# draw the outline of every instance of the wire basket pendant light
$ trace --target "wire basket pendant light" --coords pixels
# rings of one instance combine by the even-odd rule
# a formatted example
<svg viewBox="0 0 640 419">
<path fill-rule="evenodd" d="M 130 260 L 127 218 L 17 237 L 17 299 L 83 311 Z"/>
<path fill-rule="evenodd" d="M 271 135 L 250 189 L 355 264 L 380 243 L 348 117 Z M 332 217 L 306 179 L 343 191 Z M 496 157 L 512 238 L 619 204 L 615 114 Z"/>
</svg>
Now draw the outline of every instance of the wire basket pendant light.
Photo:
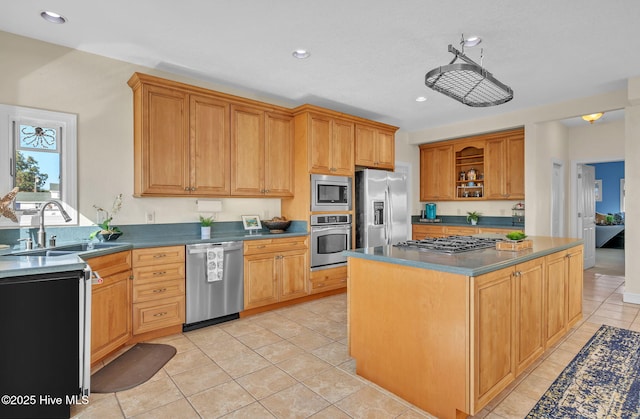
<svg viewBox="0 0 640 419">
<path fill-rule="evenodd" d="M 500 82 L 489 72 L 464 54 L 464 38 L 462 44 L 462 53 L 450 44 L 447 50 L 456 56 L 448 65 L 438 67 L 428 72 L 425 76 L 425 83 L 427 87 L 444 94 L 466 105 L 474 107 L 484 107 L 493 106 L 508 102 L 513 99 L 513 90 L 508 86 Z M 454 63 L 458 59 L 463 60 L 465 63 Z"/>
</svg>

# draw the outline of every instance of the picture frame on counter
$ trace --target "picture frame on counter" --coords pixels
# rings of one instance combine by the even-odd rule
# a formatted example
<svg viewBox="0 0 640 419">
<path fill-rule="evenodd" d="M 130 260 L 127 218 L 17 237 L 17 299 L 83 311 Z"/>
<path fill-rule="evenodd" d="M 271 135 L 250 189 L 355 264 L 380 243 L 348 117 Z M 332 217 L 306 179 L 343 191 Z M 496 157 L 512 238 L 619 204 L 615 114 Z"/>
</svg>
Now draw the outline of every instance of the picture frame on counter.
<svg viewBox="0 0 640 419">
<path fill-rule="evenodd" d="M 255 215 L 243 215 L 242 218 L 243 225 L 244 229 L 249 231 L 258 230 L 262 229 L 262 225 L 259 216 Z"/>
</svg>

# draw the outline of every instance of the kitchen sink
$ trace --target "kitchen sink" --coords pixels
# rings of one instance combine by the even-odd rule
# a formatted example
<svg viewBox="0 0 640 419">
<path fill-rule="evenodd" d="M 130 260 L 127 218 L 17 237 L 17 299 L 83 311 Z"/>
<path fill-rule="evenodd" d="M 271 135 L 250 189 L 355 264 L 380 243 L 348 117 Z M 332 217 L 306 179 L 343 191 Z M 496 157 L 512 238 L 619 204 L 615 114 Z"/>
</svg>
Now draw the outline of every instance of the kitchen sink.
<svg viewBox="0 0 640 419">
<path fill-rule="evenodd" d="M 51 248 L 45 249 L 23 250 L 3 255 L 6 256 L 39 256 L 54 257 L 80 253 L 93 250 L 108 249 L 117 246 L 121 246 L 121 244 L 100 242 L 97 243 L 93 242 L 89 243 L 85 242 L 58 246 Z"/>
</svg>

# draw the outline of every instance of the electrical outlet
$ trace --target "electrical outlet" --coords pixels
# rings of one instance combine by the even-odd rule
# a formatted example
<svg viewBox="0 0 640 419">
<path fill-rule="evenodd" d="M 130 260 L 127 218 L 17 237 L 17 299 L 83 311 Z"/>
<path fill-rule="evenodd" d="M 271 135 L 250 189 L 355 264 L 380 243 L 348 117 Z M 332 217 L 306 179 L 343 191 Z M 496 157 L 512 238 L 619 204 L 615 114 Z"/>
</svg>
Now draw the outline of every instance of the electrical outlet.
<svg viewBox="0 0 640 419">
<path fill-rule="evenodd" d="M 146 222 L 147 224 L 151 224 L 155 223 L 155 212 L 153 211 L 149 211 L 151 212 L 146 212 L 145 215 Z"/>
</svg>

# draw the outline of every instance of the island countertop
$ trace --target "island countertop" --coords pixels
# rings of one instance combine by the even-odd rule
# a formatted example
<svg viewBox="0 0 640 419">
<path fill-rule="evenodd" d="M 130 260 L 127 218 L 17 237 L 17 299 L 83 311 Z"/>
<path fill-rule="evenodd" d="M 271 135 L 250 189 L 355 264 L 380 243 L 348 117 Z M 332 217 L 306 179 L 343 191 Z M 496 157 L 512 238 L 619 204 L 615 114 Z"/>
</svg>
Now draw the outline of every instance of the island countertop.
<svg viewBox="0 0 640 419">
<path fill-rule="evenodd" d="M 510 251 L 490 249 L 484 249 L 468 251 L 456 254 L 446 254 L 419 250 L 415 248 L 399 247 L 390 245 L 350 250 L 342 253 L 347 256 L 385 262 L 408 266 L 471 276 L 477 276 L 491 272 L 583 244 L 583 240 L 576 238 L 566 238 L 539 236 L 531 236 L 527 238 L 533 241 L 533 248 L 517 251 Z"/>
</svg>

